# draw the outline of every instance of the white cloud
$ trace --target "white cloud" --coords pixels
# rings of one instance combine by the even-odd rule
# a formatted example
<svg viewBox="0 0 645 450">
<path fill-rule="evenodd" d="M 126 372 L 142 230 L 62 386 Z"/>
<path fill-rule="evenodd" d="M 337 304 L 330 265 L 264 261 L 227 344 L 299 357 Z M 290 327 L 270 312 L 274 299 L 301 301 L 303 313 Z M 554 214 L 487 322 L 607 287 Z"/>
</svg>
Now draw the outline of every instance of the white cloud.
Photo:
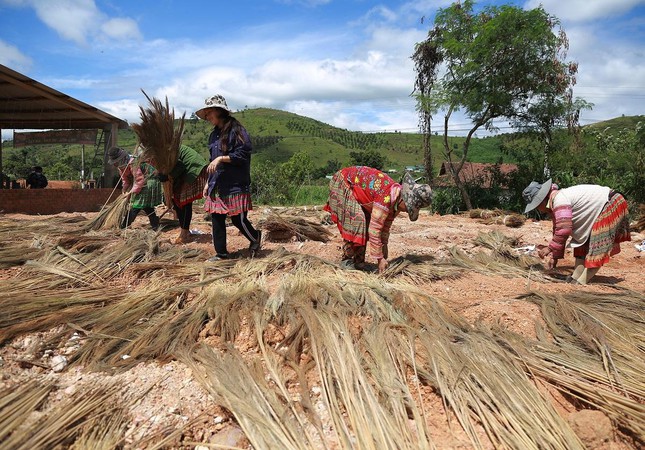
<svg viewBox="0 0 645 450">
<path fill-rule="evenodd" d="M 143 102 L 138 102 L 134 100 L 125 99 L 123 100 L 99 102 L 96 106 L 102 110 L 114 116 L 130 122 L 137 122 L 140 120 L 139 111 L 139 104 L 143 104 Z"/>
<path fill-rule="evenodd" d="M 39 19 L 49 27 L 55 31 L 64 39 L 83 46 L 92 37 L 120 39 L 140 38 L 141 34 L 135 21 L 129 18 L 110 18 L 98 9 L 94 0 L 3 0 L 7 5 L 21 7 L 30 7 L 34 9 Z"/>
<path fill-rule="evenodd" d="M 10 67 L 18 71 L 26 71 L 32 64 L 32 59 L 25 55 L 16 47 L 0 39 L 0 64 Z"/>
<path fill-rule="evenodd" d="M 135 21 L 128 18 L 114 18 L 106 21 L 101 27 L 101 31 L 109 38 L 121 40 L 130 39 L 140 40 L 142 36 Z"/>
<path fill-rule="evenodd" d="M 562 20 L 566 20 L 574 22 L 580 22 L 619 16 L 627 12 L 637 5 L 645 4 L 645 0 L 565 0 L 528 0 L 525 5 L 526 10 L 538 7 L 542 5 L 546 11 Z"/>
</svg>

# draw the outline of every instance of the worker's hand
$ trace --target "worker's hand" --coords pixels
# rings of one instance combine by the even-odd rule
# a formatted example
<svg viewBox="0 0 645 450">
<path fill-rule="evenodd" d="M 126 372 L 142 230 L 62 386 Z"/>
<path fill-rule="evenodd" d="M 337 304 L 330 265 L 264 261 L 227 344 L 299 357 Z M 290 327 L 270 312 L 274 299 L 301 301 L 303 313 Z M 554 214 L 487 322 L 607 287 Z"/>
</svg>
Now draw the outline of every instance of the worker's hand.
<svg viewBox="0 0 645 450">
<path fill-rule="evenodd" d="M 205 198 L 208 194 L 209 184 L 207 183 L 209 182 L 205 183 L 203 190 L 203 195 Z"/>
<path fill-rule="evenodd" d="M 212 174 L 216 172 L 217 168 L 221 161 L 221 157 L 217 157 L 212 161 L 210 163 L 207 167 L 207 172 L 208 174 Z"/>
<path fill-rule="evenodd" d="M 389 264 L 387 260 L 388 259 L 382 258 L 378 260 L 378 271 L 379 273 L 383 273 L 387 268 Z"/>
<path fill-rule="evenodd" d="M 552 251 L 548 246 L 540 249 L 539 248 L 538 255 L 541 259 L 543 259 L 548 255 L 552 253 Z"/>
</svg>

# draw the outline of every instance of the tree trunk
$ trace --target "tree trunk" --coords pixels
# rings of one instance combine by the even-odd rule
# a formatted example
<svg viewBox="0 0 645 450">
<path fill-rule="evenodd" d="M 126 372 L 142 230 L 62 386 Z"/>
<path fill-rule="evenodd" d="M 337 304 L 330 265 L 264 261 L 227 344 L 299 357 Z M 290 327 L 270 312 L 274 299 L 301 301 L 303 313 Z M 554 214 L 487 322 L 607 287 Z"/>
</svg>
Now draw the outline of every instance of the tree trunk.
<svg viewBox="0 0 645 450">
<path fill-rule="evenodd" d="M 459 174 L 461 170 L 461 167 L 463 167 L 463 163 L 458 166 L 458 170 L 452 166 L 452 163 L 450 163 L 451 171 L 455 184 L 459 191 L 463 200 L 467 210 L 472 210 L 472 203 L 468 193 L 464 185 L 459 177 Z"/>
<path fill-rule="evenodd" d="M 472 129 L 469 132 L 463 146 L 463 154 L 461 160 L 457 166 L 455 167 L 452 162 L 452 150 L 448 142 L 448 124 L 450 115 L 452 111 L 452 108 L 450 108 L 444 119 L 444 136 L 443 143 L 445 156 L 447 157 L 450 169 L 455 185 L 459 191 L 466 207 L 468 211 L 472 209 L 472 203 L 469 195 L 459 176 L 460 173 L 466 160 L 469 146 L 472 136 L 481 125 L 477 125 Z"/>
<path fill-rule="evenodd" d="M 544 155 L 544 165 L 543 170 L 544 180 L 551 178 L 550 165 L 549 158 L 550 154 L 551 140 L 551 134 L 549 130 L 546 130 L 545 138 Z"/>
<path fill-rule="evenodd" d="M 424 166 L 426 177 L 426 181 L 429 185 L 433 180 L 433 158 L 431 148 L 431 118 L 428 113 L 424 119 L 423 142 Z"/>
</svg>

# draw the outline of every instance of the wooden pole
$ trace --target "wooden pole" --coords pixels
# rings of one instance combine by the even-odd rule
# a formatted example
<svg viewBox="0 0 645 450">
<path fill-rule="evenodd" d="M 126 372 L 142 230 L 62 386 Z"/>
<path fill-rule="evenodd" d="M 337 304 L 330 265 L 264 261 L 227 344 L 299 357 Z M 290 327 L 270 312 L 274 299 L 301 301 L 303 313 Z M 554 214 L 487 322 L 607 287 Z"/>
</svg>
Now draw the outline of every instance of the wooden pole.
<svg viewBox="0 0 645 450">
<path fill-rule="evenodd" d="M 117 146 L 118 140 L 118 123 L 112 123 L 110 131 L 107 132 L 107 138 L 105 139 L 104 152 L 103 171 L 104 175 L 103 182 L 104 183 L 102 187 L 113 187 L 116 185 L 115 183 L 116 168 L 112 165 L 108 163 L 108 151 L 112 146 Z M 117 179 L 116 183 L 118 183 Z"/>
</svg>

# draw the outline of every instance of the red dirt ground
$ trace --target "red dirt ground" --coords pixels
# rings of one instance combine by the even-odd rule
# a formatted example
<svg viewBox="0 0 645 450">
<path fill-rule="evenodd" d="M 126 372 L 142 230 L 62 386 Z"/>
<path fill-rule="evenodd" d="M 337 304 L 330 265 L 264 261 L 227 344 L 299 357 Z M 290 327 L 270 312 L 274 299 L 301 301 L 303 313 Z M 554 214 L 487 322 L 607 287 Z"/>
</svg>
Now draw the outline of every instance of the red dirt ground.
<svg viewBox="0 0 645 450">
<path fill-rule="evenodd" d="M 645 235 L 633 233 L 633 242 L 623 244 L 622 249 L 588 286 L 576 286 L 571 284 L 483 275 L 473 272 L 454 280 L 443 280 L 419 286 L 428 293 L 443 300 L 444 304 L 473 323 L 500 324 L 524 336 L 534 337 L 535 322 L 542 320 L 537 306 L 515 299 L 530 290 L 564 293 L 582 290 L 588 292 L 613 292 L 616 285 L 643 293 L 643 255 L 633 247 L 645 239 Z M 125 383 L 134 394 L 151 390 L 132 411 L 133 421 L 128 430 L 128 442 L 155 431 L 172 429 L 192 423 L 184 435 L 187 441 L 236 446 L 248 449 L 248 444 L 226 411 L 218 407 L 183 364 L 174 361 L 167 364 L 141 364 L 128 372 L 110 377 Z M 480 232 L 496 230 L 510 236 L 518 237 L 523 244 L 548 244 L 551 223 L 528 221 L 521 227 L 514 229 L 499 225 L 486 225 L 466 216 L 422 214 L 417 222 L 410 222 L 404 214 L 393 223 L 389 246 L 390 258 L 412 253 L 440 257 L 448 255 L 450 247 L 457 246 L 467 251 L 474 248 L 472 242 Z M 104 375 L 73 369 L 58 375 L 38 366 L 26 367 L 12 361 L 25 356 L 39 335 L 20 337 L 0 350 L 5 365 L 1 368 L 0 390 L 32 372 L 55 377 L 63 387 L 57 394 L 61 399 L 72 394 L 80 386 Z M 556 406 L 569 421 L 589 448 L 614 450 L 636 448 L 608 425 L 608 419 L 599 411 L 578 410 L 558 393 L 544 387 L 551 395 Z M 471 449 L 471 443 L 452 417 L 450 429 L 439 397 L 428 389 L 423 395 L 426 403 L 433 411 L 433 440 L 439 449 Z M 311 241 L 278 243 L 264 242 L 263 252 L 281 247 L 290 251 L 310 254 L 333 261 L 339 262 L 341 239 L 334 226 L 329 226 L 334 238 L 326 244 Z M 196 234 L 186 247 L 201 250 L 204 260 L 214 254 L 211 242 L 210 224 L 204 220 L 202 211 L 195 209 L 192 228 L 204 234 Z M 239 251 L 239 257 L 247 257 L 248 241 L 232 227 L 228 227 L 228 251 Z M 573 257 L 568 253 L 557 269 L 558 274 L 568 275 L 572 270 Z M 177 229 L 162 231 L 162 240 L 172 242 L 178 233 Z M 256 225 L 266 210 L 260 207 L 249 216 Z M 147 220 L 141 215 L 134 223 L 133 227 L 148 227 Z M 34 216 L 16 215 L 5 216 L 24 221 L 34 220 Z M 11 276 L 15 271 L 0 269 L 0 278 Z"/>
</svg>

